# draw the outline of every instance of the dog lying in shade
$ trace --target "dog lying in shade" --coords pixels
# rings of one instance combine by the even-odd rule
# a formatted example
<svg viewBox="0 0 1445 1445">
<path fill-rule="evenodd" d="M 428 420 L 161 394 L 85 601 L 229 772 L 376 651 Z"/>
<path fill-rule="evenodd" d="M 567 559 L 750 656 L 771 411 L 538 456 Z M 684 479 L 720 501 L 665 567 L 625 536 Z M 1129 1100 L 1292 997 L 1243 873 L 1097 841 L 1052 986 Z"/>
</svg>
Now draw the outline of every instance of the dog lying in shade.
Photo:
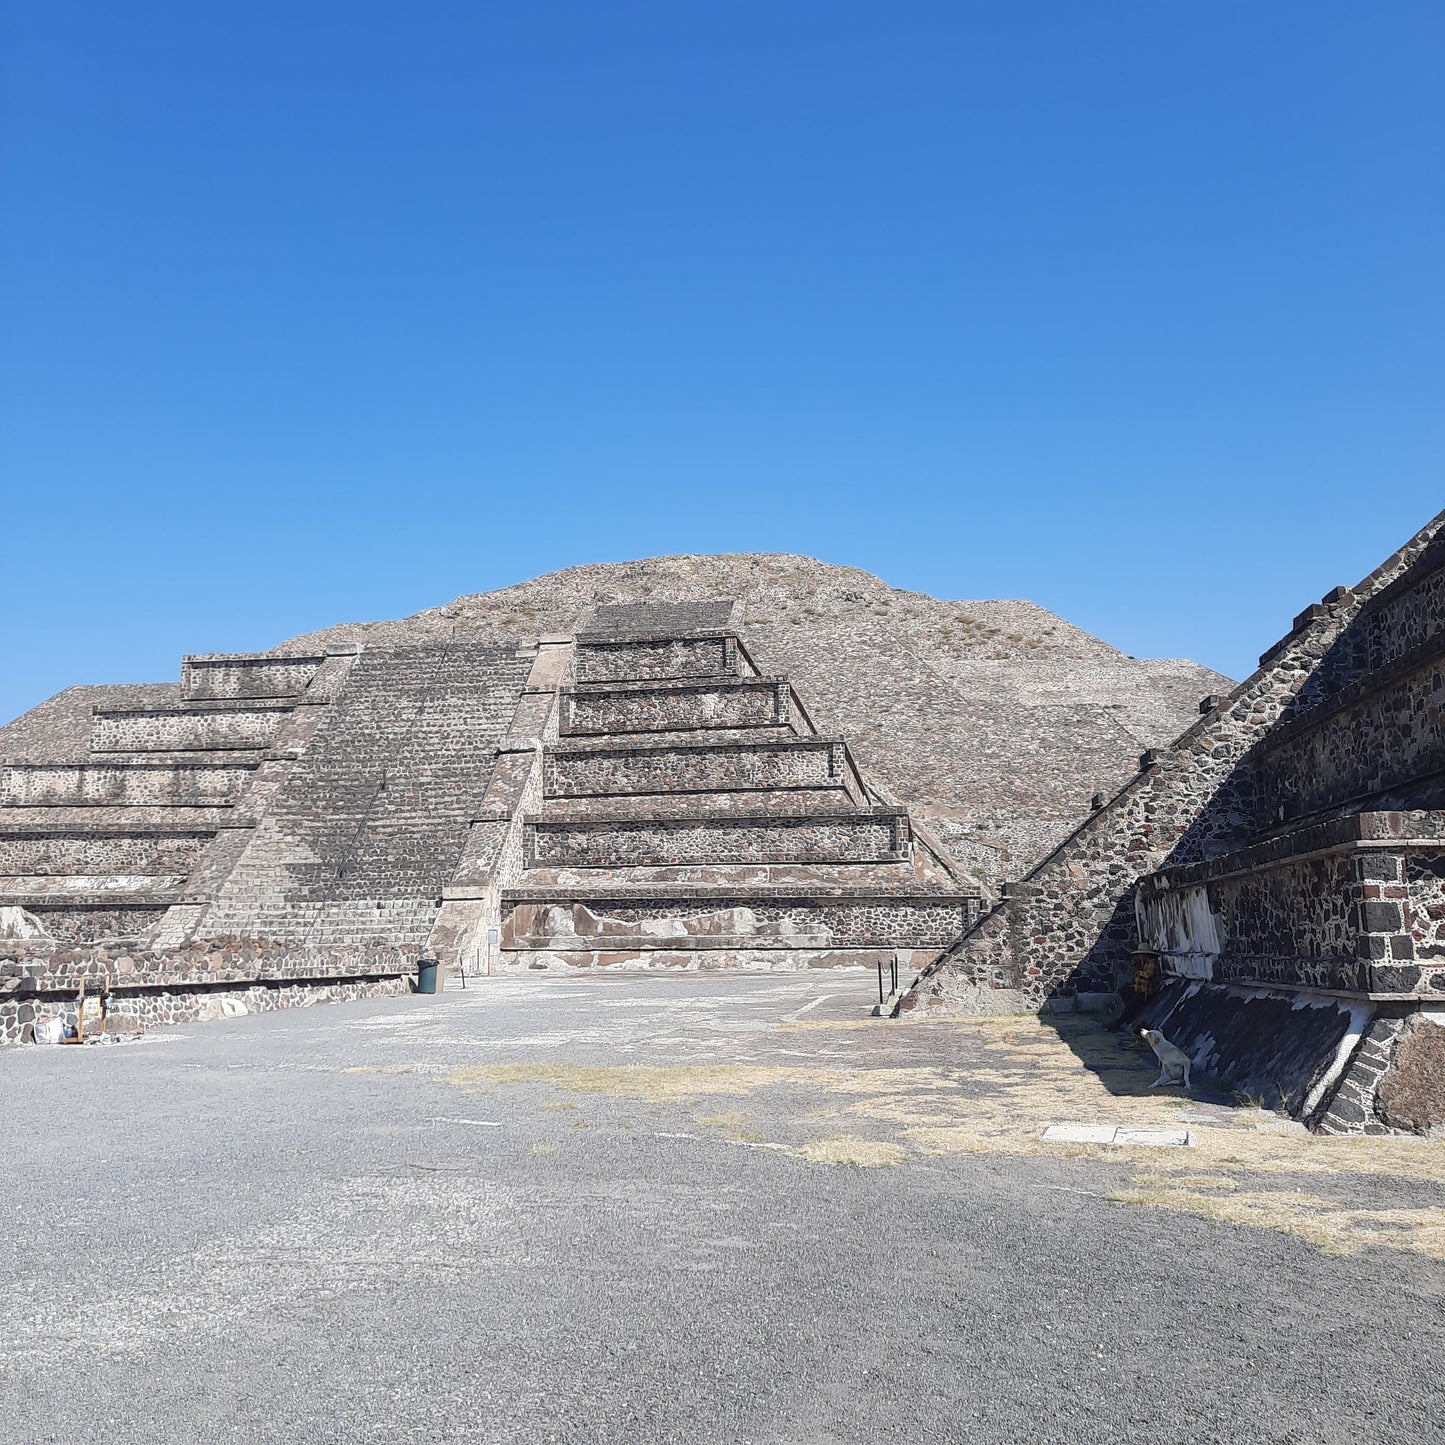
<svg viewBox="0 0 1445 1445">
<path fill-rule="evenodd" d="M 1171 1084 L 1182 1084 L 1186 1088 L 1190 1087 L 1191 1059 L 1185 1052 L 1172 1043 L 1157 1029 L 1148 1028 L 1140 1030 L 1140 1037 L 1147 1042 L 1159 1060 L 1161 1071 L 1159 1077 L 1149 1087 L 1153 1088 Z"/>
</svg>

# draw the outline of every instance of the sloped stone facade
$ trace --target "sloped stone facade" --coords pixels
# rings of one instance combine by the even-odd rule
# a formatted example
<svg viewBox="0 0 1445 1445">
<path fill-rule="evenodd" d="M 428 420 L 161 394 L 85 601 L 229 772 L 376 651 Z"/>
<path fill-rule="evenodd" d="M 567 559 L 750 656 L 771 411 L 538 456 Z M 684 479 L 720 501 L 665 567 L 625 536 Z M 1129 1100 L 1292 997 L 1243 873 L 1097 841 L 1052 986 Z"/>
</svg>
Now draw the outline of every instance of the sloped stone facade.
<svg viewBox="0 0 1445 1445">
<path fill-rule="evenodd" d="M 1109 992 L 1127 981 L 1140 954 L 1159 958 L 1165 977 L 1194 981 L 1182 993 L 1175 989 L 1145 1015 L 1200 1060 L 1221 1045 L 1223 1019 L 1238 1018 L 1235 1061 L 1221 1071 L 1239 1083 L 1258 993 L 1364 1016 L 1340 1055 L 1318 1055 L 1288 1102 L 1321 1128 L 1375 1131 L 1387 1126 L 1372 1104 L 1374 1083 L 1390 1075 L 1389 1046 L 1415 1014 L 1445 1000 L 1445 782 L 1445 610 L 1445 520 L 1442 515 L 1356 588 L 1339 588 L 1301 614 L 1290 634 L 1262 657 L 1260 671 L 1227 698 L 1205 703 L 1205 715 L 1170 747 L 1141 756 L 1139 775 L 1022 880 L 1009 888 L 1003 902 L 912 986 L 905 1007 L 960 1005 L 984 989 L 1015 990 L 1031 1006 L 1066 1004 L 1079 994 Z"/>
</svg>

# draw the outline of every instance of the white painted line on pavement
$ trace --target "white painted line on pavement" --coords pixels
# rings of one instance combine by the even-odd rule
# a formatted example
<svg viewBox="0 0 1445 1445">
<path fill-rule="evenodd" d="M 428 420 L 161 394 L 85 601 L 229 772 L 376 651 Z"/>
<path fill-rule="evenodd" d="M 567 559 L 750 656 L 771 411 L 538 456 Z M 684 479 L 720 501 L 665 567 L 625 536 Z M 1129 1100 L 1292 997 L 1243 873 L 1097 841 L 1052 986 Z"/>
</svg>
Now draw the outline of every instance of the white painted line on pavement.
<svg viewBox="0 0 1445 1445">
<path fill-rule="evenodd" d="M 793 1021 L 799 1018 L 803 1014 L 817 1007 L 828 999 L 832 995 L 822 995 L 800 1008 L 794 1013 L 788 1017 L 787 1021 Z"/>
</svg>

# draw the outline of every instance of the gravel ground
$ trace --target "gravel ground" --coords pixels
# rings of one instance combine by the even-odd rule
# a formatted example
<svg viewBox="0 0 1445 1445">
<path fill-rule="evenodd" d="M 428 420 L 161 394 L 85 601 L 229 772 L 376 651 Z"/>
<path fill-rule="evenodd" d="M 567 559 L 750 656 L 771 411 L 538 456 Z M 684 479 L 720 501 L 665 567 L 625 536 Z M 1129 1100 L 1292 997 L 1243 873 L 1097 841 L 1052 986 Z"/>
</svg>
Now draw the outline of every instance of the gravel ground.
<svg viewBox="0 0 1445 1445">
<path fill-rule="evenodd" d="M 249 1441 L 884 1442 L 1234 1442 L 1438 1441 L 1445 1412 L 1445 1264 L 1396 1227 L 1391 1247 L 1329 1253 L 1288 1221 L 1254 1228 L 1198 1212 L 1214 1177 L 1257 1194 L 1269 1179 L 1250 1116 L 1216 1108 L 1204 1145 L 1190 1150 L 1052 1149 L 1034 1142 L 1048 1117 L 1080 1120 L 1083 1107 L 1153 1124 L 1187 1106 L 1143 1091 L 1154 1071 L 1077 1033 L 1063 1042 L 1032 1023 L 947 1027 L 866 1020 L 870 979 L 834 974 L 823 978 L 510 978 L 439 996 L 317 1008 L 157 1032 L 132 1045 L 13 1050 L 0 1057 L 6 1136 L 0 1327 L 0 1441 Z M 1284 1189 L 1321 1188 L 1311 1141 L 1269 1137 Z M 1417 1212 L 1440 1201 L 1430 1152 L 1398 1198 Z M 1170 1208 L 1113 1202 L 1167 1163 Z M 1360 1206 L 1395 1200 L 1377 1173 L 1362 1174 Z M 1354 1175 L 1328 1179 L 1331 1201 Z"/>
</svg>

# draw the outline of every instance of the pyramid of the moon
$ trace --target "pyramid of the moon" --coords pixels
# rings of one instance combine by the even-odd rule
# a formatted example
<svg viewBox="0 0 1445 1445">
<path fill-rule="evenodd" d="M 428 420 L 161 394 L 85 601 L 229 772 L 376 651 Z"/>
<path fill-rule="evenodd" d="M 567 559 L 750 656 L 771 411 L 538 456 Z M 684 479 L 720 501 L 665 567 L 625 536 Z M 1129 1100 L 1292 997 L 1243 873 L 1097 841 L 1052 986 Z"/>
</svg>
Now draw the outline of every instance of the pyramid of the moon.
<svg viewBox="0 0 1445 1445">
<path fill-rule="evenodd" d="M 893 960 L 923 965 L 958 937 L 1005 874 L 1017 874 L 1137 768 L 1140 748 L 1167 741 L 1225 681 L 1191 663 L 1136 662 L 1027 603 L 948 603 L 890 589 L 869 575 L 794 557 L 736 555 L 578 568 L 395 622 L 338 627 L 259 654 L 186 657 L 179 683 L 71 688 L 0 731 L 0 923 L 35 1004 L 85 978 L 146 1017 L 179 1017 L 225 991 L 266 990 L 254 1003 L 402 988 L 423 956 L 454 969 L 576 966 L 769 969 Z M 0 997 L 13 1029 L 28 1023 L 14 987 Z"/>
</svg>

